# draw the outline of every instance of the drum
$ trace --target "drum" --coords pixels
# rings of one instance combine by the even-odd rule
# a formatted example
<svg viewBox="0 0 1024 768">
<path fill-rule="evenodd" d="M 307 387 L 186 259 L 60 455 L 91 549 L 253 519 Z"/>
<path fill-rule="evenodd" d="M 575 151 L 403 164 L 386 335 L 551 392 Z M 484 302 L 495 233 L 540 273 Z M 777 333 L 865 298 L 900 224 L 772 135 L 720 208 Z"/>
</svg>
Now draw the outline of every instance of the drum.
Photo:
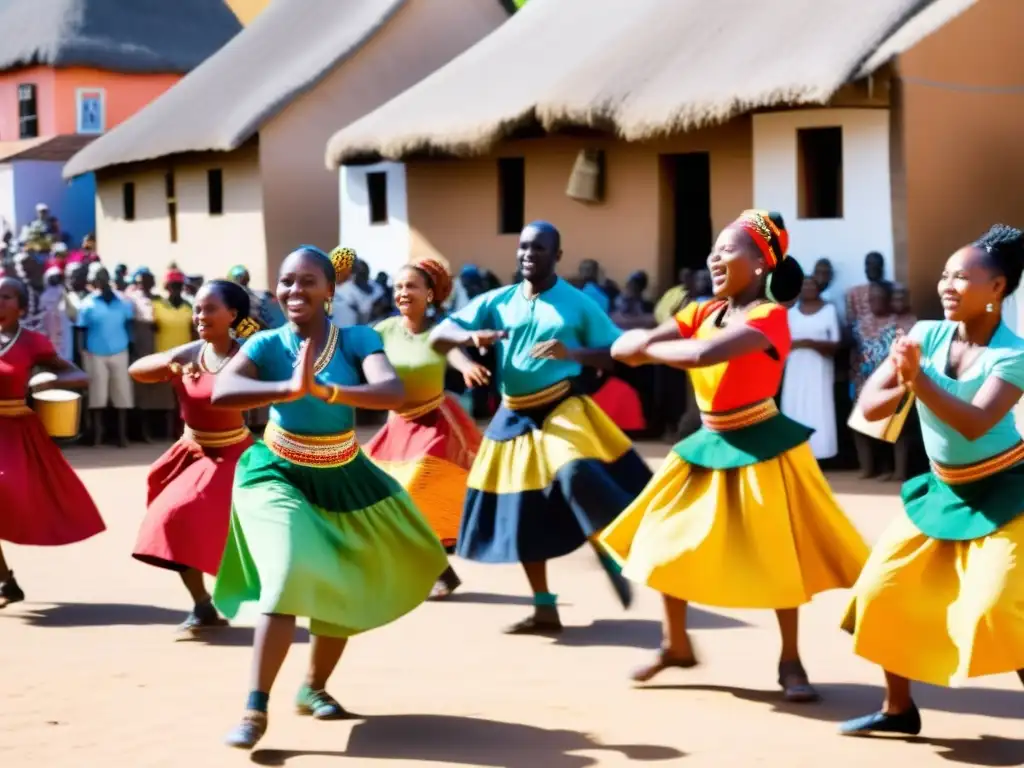
<svg viewBox="0 0 1024 768">
<path fill-rule="evenodd" d="M 73 438 L 78 435 L 79 429 L 81 402 L 81 397 L 80 393 L 64 390 L 47 390 L 33 395 L 33 407 L 47 432 L 53 438 Z"/>
</svg>

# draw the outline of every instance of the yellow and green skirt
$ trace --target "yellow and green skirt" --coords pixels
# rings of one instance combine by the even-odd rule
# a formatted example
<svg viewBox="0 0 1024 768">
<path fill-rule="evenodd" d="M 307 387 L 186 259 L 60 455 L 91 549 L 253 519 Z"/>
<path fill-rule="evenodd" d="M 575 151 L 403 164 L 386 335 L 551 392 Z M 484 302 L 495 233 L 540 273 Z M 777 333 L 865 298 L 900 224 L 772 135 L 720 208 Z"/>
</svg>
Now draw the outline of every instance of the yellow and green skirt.
<svg viewBox="0 0 1024 768">
<path fill-rule="evenodd" d="M 438 576 L 447 568 L 447 555 L 427 521 L 418 511 L 405 490 L 361 453 L 354 434 L 312 437 L 287 433 L 271 422 L 263 439 L 243 453 L 236 468 L 229 536 L 213 593 L 215 605 L 227 618 L 233 618 L 244 603 L 256 603 L 261 613 L 309 617 L 312 634 L 345 638 L 386 624 L 411 611 L 427 598 Z"/>
<path fill-rule="evenodd" d="M 1024 501 L 1024 463 L 1001 470 L 999 457 L 972 467 L 948 468 L 933 464 L 933 471 L 907 481 L 902 490 L 905 512 L 890 525 L 874 548 L 858 580 L 842 627 L 853 634 L 855 653 L 891 672 L 915 681 L 952 687 L 972 678 L 1024 669 Z"/>
<path fill-rule="evenodd" d="M 470 473 L 457 550 L 459 557 L 491 563 L 538 562 L 570 554 L 610 523 L 636 497 L 652 474 L 629 440 L 588 396 L 576 394 L 573 383 L 565 381 L 532 395 L 505 399 L 486 431 Z"/>
<path fill-rule="evenodd" d="M 868 546 L 837 504 L 806 440 L 813 431 L 779 413 L 770 400 L 727 414 L 703 414 L 703 427 L 676 445 L 645 490 L 601 536 L 601 542 L 623 568 L 623 576 L 675 598 L 718 607 L 782 609 L 799 607 L 819 592 L 852 586 L 868 554 Z"/>
</svg>

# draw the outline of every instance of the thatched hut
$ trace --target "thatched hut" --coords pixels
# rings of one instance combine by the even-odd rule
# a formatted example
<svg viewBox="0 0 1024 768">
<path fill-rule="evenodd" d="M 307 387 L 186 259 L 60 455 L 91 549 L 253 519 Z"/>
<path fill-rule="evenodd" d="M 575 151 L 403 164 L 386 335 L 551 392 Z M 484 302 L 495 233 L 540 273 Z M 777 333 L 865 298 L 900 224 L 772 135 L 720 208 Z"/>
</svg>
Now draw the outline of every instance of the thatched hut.
<svg viewBox="0 0 1024 768">
<path fill-rule="evenodd" d="M 791 0 L 774 4 L 757 0 L 531 0 L 520 13 L 481 42 L 413 88 L 335 134 L 328 144 L 327 163 L 352 176 L 367 162 L 404 161 L 407 218 L 393 225 L 409 256 L 438 253 L 457 265 L 473 261 L 505 277 L 512 272 L 515 233 L 524 220 L 548 218 L 564 229 L 567 270 L 583 258 L 596 258 L 618 279 L 641 267 L 667 285 L 678 267 L 702 263 L 713 235 L 741 209 L 753 205 L 781 209 L 792 230 L 792 252 L 808 266 L 821 255 L 833 259 L 841 286 L 862 281 L 862 258 L 868 250 L 880 250 L 925 303 L 932 298 L 938 260 L 995 219 L 1024 222 L 1024 201 L 1013 190 L 1024 173 L 1024 146 L 1017 137 L 1023 113 L 1024 52 L 1017 40 L 1024 21 L 1024 4 L 1011 0 Z"/>
<path fill-rule="evenodd" d="M 323 147 L 333 131 L 381 105 L 478 41 L 508 18 L 506 9 L 496 0 L 275 0 L 229 43 L 146 109 L 75 156 L 64 169 L 66 178 L 93 171 L 97 174 L 97 229 L 104 259 L 161 268 L 173 259 L 185 270 L 220 277 L 233 263 L 247 263 L 255 285 L 263 286 L 288 250 L 304 242 L 332 248 L 339 236 L 337 176 L 323 168 Z"/>
</svg>

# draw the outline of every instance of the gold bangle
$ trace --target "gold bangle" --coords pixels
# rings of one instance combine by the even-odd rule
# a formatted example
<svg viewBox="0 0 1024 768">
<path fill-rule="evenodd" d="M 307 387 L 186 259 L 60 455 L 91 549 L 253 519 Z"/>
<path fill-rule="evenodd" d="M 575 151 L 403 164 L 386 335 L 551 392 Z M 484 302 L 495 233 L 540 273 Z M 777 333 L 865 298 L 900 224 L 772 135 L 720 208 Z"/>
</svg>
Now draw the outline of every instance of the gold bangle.
<svg viewBox="0 0 1024 768">
<path fill-rule="evenodd" d="M 329 404 L 335 404 L 340 396 L 340 388 L 336 386 L 332 386 L 330 395 L 326 402 Z"/>
</svg>

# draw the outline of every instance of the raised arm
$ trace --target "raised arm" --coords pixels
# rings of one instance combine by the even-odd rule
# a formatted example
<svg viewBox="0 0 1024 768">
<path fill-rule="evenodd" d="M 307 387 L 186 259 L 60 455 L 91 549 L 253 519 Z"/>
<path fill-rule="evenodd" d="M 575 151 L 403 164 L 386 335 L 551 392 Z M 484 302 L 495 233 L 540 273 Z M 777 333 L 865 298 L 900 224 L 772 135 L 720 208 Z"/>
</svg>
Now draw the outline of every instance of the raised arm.
<svg viewBox="0 0 1024 768">
<path fill-rule="evenodd" d="M 890 357 L 884 361 L 872 374 L 864 384 L 857 404 L 866 420 L 870 422 L 883 420 L 893 415 L 907 391 L 906 387 L 900 384 L 894 362 Z"/>
<path fill-rule="evenodd" d="M 272 404 L 297 400 L 306 394 L 302 377 L 302 366 L 297 366 L 295 376 L 288 380 L 280 381 L 260 381 L 258 367 L 248 355 L 244 346 L 240 353 L 235 354 L 215 378 L 211 402 L 216 405 L 246 410 L 264 407 Z M 304 349 L 306 357 L 310 357 L 307 345 Z"/>
<path fill-rule="evenodd" d="M 705 339 L 680 339 L 672 341 L 661 341 L 648 344 L 644 352 L 648 362 L 659 363 L 682 369 L 700 368 L 715 365 L 747 354 L 772 349 L 772 344 L 768 337 L 759 330 L 745 325 L 737 325 L 726 329 L 711 338 Z"/>
<path fill-rule="evenodd" d="M 162 353 L 157 353 L 141 358 L 130 366 L 129 373 L 136 382 L 147 384 L 164 382 L 173 378 L 176 372 L 175 365 L 179 373 L 181 367 L 194 361 L 197 348 L 201 345 L 197 342 L 192 342 Z"/>
<path fill-rule="evenodd" d="M 399 377 L 383 352 L 377 352 L 364 358 L 362 364 L 362 373 L 367 383 L 352 386 L 322 385 L 323 393 L 314 389 L 312 393 L 329 403 L 345 404 L 357 408 L 376 410 L 394 410 L 399 408 L 405 403 L 405 389 Z"/>
</svg>

